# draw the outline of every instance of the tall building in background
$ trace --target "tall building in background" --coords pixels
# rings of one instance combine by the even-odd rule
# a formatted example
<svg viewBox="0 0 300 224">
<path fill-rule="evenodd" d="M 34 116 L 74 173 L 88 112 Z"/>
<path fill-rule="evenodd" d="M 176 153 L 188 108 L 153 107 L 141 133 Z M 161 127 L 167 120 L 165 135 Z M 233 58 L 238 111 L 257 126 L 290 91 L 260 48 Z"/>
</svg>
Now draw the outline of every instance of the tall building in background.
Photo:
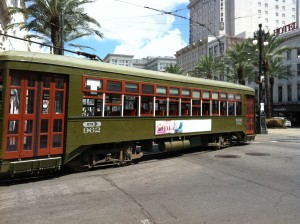
<svg viewBox="0 0 300 224">
<path fill-rule="evenodd" d="M 237 36 L 243 38 L 253 37 L 253 32 L 258 29 L 258 24 L 263 24 L 262 29 L 272 31 L 277 28 L 295 22 L 299 22 L 299 0 L 221 0 L 190 0 L 188 7 L 190 11 L 190 44 L 191 44 L 201 39 L 205 39 L 209 36 L 214 36 L 216 37 L 224 35 L 235 37 Z"/>
<path fill-rule="evenodd" d="M 300 27 L 300 0 L 190 0 L 188 7 L 190 11 L 190 42 L 188 46 L 176 52 L 177 63 L 187 72 L 193 71 L 201 56 L 206 55 L 221 55 L 236 41 L 247 38 L 253 38 L 253 34 L 258 30 L 258 25 L 262 23 L 262 29 L 271 33 L 275 32 L 279 37 L 284 39 L 283 45 L 293 47 L 291 51 L 285 53 L 283 62 L 287 70 L 293 72 L 293 77 L 287 80 L 275 78 L 275 82 L 273 88 L 273 100 L 274 106 L 272 112 L 274 116 L 284 116 L 292 120 L 292 125 L 300 125 Z M 258 91 L 258 85 L 254 82 L 247 82 L 248 85 L 254 88 Z M 222 80 L 221 75 L 218 79 Z"/>
<path fill-rule="evenodd" d="M 228 48 L 227 43 L 234 38 L 252 38 L 254 32 L 258 30 L 258 24 L 262 24 L 264 30 L 272 32 L 276 29 L 295 22 L 299 25 L 300 16 L 299 14 L 300 0 L 216 0 L 190 0 L 188 7 L 190 11 L 190 31 L 189 46 L 176 52 L 177 63 L 187 72 L 193 70 L 198 61 L 201 56 L 211 54 L 215 55 L 222 54 Z M 208 50 L 203 54 L 201 51 L 195 55 L 199 48 L 199 40 L 208 45 L 200 48 Z"/>
<path fill-rule="evenodd" d="M 6 34 L 8 35 L 17 37 L 22 38 L 26 35 L 27 31 L 23 30 L 21 32 L 18 28 L 5 31 L 5 29 L 9 23 L 13 23 L 20 22 L 24 21 L 24 17 L 21 15 L 16 15 L 10 16 L 8 12 L 8 7 L 21 7 L 21 4 L 22 0 L 0 0 L 0 31 L 2 34 Z M 11 50 L 15 50 L 28 51 L 30 50 L 29 45 L 26 41 L 19 40 L 9 37 L 3 36 L 5 35 L 0 35 L 0 51 Z"/>
</svg>

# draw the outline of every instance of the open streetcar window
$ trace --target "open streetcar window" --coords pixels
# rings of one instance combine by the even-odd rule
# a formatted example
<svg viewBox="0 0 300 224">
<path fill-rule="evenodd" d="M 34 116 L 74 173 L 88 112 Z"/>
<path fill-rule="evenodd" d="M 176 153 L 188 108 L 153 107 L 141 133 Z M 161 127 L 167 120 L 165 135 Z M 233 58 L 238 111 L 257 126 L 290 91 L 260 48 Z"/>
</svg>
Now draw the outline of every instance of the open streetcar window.
<svg viewBox="0 0 300 224">
<path fill-rule="evenodd" d="M 235 96 L 236 102 L 236 115 L 242 115 L 242 98 L 240 94 L 236 94 Z"/>
<path fill-rule="evenodd" d="M 155 99 L 151 96 L 142 96 L 141 99 L 141 115 L 144 116 L 152 116 L 153 114 L 153 99 Z"/>
<path fill-rule="evenodd" d="M 155 115 L 158 116 L 165 116 L 167 115 L 166 110 L 167 112 L 167 99 L 165 98 L 156 98 L 155 103 Z"/>
<path fill-rule="evenodd" d="M 234 116 L 235 114 L 235 101 L 234 103 L 235 98 L 233 93 L 229 93 L 228 96 L 228 101 L 229 99 L 228 106 L 228 115 L 230 116 Z"/>
<path fill-rule="evenodd" d="M 211 96 L 211 92 L 209 91 L 203 91 L 202 96 L 202 116 L 210 116 L 211 114 L 211 105 L 210 107 L 211 102 L 210 100 Z"/>
<path fill-rule="evenodd" d="M 217 92 L 212 92 L 212 114 L 216 116 L 220 115 L 219 114 L 219 93 Z"/>
<path fill-rule="evenodd" d="M 221 115 L 225 116 L 223 115 L 227 116 L 227 93 L 221 93 L 220 96 L 220 109 Z"/>
</svg>

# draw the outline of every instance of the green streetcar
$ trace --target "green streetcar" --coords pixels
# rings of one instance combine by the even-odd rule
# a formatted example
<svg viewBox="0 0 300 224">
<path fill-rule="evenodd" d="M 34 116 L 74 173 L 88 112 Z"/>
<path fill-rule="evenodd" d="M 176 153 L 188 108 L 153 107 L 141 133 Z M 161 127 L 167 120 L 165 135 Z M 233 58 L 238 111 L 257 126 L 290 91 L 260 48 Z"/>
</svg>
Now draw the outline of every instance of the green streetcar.
<svg viewBox="0 0 300 224">
<path fill-rule="evenodd" d="M 209 146 L 220 148 L 227 146 L 237 141 L 243 142 L 255 139 L 255 92 L 252 88 L 231 83 L 210 80 L 114 65 L 101 62 L 70 57 L 28 52 L 10 52 L 0 52 L 0 84 L 1 88 L 0 117 L 0 174 L 34 173 L 49 169 L 56 170 L 63 166 L 68 166 L 77 171 L 83 171 L 95 166 L 106 164 L 123 164 L 139 158 L 146 152 L 151 153 L 157 150 L 152 144 L 157 144 L 160 151 L 178 150 L 198 146 Z"/>
</svg>

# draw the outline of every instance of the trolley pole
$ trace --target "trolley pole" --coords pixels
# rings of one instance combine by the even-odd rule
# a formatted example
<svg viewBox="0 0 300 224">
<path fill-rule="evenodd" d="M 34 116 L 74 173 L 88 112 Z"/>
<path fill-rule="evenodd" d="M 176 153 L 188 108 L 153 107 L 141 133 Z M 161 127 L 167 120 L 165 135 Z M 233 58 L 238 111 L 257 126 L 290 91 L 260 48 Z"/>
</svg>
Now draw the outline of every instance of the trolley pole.
<svg viewBox="0 0 300 224">
<path fill-rule="evenodd" d="M 263 74 L 263 67 L 262 62 L 263 64 L 263 59 L 262 57 L 264 40 L 266 37 L 265 33 L 262 29 L 262 24 L 259 24 L 259 29 L 258 31 L 254 33 L 254 39 L 253 43 L 256 44 L 257 42 L 258 46 L 259 53 L 258 64 L 258 74 L 257 81 L 259 85 L 258 94 L 257 117 L 256 124 L 256 128 L 257 134 L 267 134 L 266 122 L 266 118 L 264 110 L 264 103 L 265 95 L 264 93 L 265 89 L 265 85 L 263 85 L 265 81 L 265 78 Z"/>
</svg>

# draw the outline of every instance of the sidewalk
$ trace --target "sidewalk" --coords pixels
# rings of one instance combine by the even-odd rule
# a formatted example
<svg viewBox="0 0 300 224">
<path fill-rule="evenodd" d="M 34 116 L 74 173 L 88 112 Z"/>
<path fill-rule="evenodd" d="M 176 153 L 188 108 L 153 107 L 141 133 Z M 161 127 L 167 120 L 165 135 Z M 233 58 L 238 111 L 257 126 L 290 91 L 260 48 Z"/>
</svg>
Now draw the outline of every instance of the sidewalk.
<svg viewBox="0 0 300 224">
<path fill-rule="evenodd" d="M 277 134 L 288 135 L 299 136 L 300 138 L 300 129 L 299 127 L 295 128 L 294 127 L 291 127 L 287 128 L 276 128 L 268 129 L 268 134 Z"/>
</svg>

